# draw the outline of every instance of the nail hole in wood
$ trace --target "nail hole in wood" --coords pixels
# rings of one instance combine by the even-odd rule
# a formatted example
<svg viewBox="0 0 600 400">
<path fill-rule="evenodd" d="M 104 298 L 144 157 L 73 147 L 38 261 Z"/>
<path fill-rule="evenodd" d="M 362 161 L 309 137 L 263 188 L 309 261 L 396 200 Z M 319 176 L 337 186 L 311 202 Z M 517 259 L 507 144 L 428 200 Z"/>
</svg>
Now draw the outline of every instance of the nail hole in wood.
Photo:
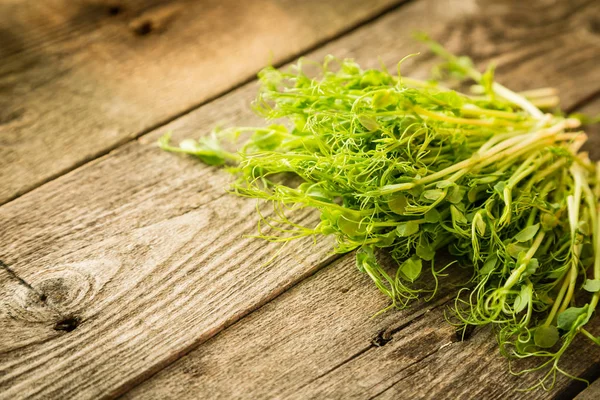
<svg viewBox="0 0 600 400">
<path fill-rule="evenodd" d="M 55 330 L 60 331 L 70 332 L 77 328 L 80 322 L 81 322 L 80 318 L 72 316 L 73 317 L 68 317 L 56 323 L 55 327 L 54 328 Z"/>
<path fill-rule="evenodd" d="M 469 339 L 472 335 L 475 329 L 475 325 L 465 325 L 467 326 L 456 329 L 455 334 L 456 341 L 465 341 Z"/>
<path fill-rule="evenodd" d="M 43 302 L 45 302 L 47 299 L 47 295 L 45 294 L 41 294 L 40 296 L 40 300 Z"/>
<path fill-rule="evenodd" d="M 600 19 L 598 18 L 593 18 L 589 20 L 589 31 L 595 34 L 600 34 Z"/>
<path fill-rule="evenodd" d="M 372 338 L 372 344 L 378 347 L 380 347 L 384 346 L 389 342 L 390 342 L 392 338 L 390 333 L 385 330 L 381 330 L 373 340 Z"/>
<path fill-rule="evenodd" d="M 153 29 L 153 26 L 151 21 L 144 21 L 144 22 L 135 27 L 134 30 L 135 33 L 140 36 L 145 36 L 151 33 Z"/>
<path fill-rule="evenodd" d="M 122 11 L 122 7 L 118 5 L 113 5 L 108 7 L 108 14 L 112 16 L 116 16 L 120 14 Z"/>
</svg>

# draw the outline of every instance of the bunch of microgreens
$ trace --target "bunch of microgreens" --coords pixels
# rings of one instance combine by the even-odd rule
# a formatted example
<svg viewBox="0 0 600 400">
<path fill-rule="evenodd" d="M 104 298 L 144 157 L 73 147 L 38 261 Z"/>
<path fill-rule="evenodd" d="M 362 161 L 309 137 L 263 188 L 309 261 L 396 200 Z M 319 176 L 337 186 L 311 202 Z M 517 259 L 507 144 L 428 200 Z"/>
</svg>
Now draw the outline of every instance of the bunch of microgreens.
<svg viewBox="0 0 600 400">
<path fill-rule="evenodd" d="M 404 307 L 411 300 L 438 289 L 438 277 L 461 265 L 472 268 L 472 277 L 455 300 L 454 315 L 461 326 L 495 324 L 502 352 L 516 358 L 540 357 L 541 364 L 518 374 L 548 368 L 536 386 L 551 388 L 559 370 L 559 359 L 579 332 L 600 345 L 600 340 L 584 328 L 594 313 L 600 296 L 599 170 L 580 149 L 586 138 L 577 120 L 539 111 L 558 102 L 554 91 L 545 89 L 517 94 L 494 81 L 492 68 L 480 75 L 467 57 L 454 57 L 434 42 L 430 47 L 446 61 L 437 70 L 446 77 L 476 80 L 475 93 L 466 94 L 444 88 L 435 82 L 411 79 L 382 70 L 362 70 L 354 61 L 326 58 L 316 78 L 305 74 L 306 60 L 301 60 L 288 72 L 267 67 L 259 73 L 261 88 L 254 105 L 256 112 L 267 120 L 286 119 L 288 124 L 256 128 L 244 127 L 215 131 L 212 136 L 182 142 L 180 147 L 171 147 L 168 135 L 159 140 L 162 149 L 190 154 L 211 165 L 234 164 L 230 170 L 239 177 L 232 189 L 238 195 L 270 201 L 275 205 L 274 217 L 262 217 L 258 236 L 275 241 L 286 241 L 310 235 L 334 235 L 337 240 L 336 252 L 345 253 L 356 249 L 357 268 L 369 275 L 381 292 L 390 297 L 393 307 Z M 320 223 L 314 227 L 304 227 L 288 219 L 289 211 L 308 206 L 320 212 Z M 252 133 L 237 153 L 225 151 L 220 142 L 248 133 Z M 394 274 L 376 260 L 375 249 L 386 249 L 397 263 Z M 446 248 L 459 261 L 436 269 L 434 258 Z M 434 275 L 435 289 L 419 287 L 416 281 L 423 275 Z M 289 172 L 303 180 L 298 186 L 280 177 Z M 271 233 L 262 231 L 266 223 Z"/>
</svg>

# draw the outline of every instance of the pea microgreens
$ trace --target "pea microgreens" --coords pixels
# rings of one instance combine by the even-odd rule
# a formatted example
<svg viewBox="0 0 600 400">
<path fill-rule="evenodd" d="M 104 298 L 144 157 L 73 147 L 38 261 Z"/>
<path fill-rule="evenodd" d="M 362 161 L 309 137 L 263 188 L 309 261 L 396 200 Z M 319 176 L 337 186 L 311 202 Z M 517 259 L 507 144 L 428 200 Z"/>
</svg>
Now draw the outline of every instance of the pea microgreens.
<svg viewBox="0 0 600 400">
<path fill-rule="evenodd" d="M 476 81 L 470 94 L 447 89 L 436 82 L 412 79 L 381 69 L 362 70 L 356 62 L 327 57 L 315 77 L 305 71 L 310 62 L 302 59 L 288 71 L 267 67 L 259 73 L 261 87 L 253 108 L 268 121 L 283 120 L 287 122 L 258 128 L 241 127 L 222 130 L 199 140 L 186 140 L 178 147 L 170 146 L 168 134 L 158 142 L 163 149 L 191 154 L 212 165 L 226 165 L 238 178 L 231 189 L 237 195 L 273 202 L 276 212 L 273 217 L 261 217 L 258 236 L 281 242 L 312 235 L 334 235 L 337 240 L 336 252 L 344 253 L 356 250 L 356 266 L 373 280 L 377 288 L 391 299 L 391 307 L 404 307 L 412 300 L 438 290 L 438 276 L 468 265 L 473 275 L 454 301 L 454 323 L 464 326 L 496 325 L 501 351 L 511 358 L 539 357 L 541 364 L 518 373 L 545 370 L 536 387 L 552 388 L 558 372 L 571 376 L 559 367 L 559 359 L 579 333 L 600 345 L 600 339 L 585 329 L 600 299 L 599 169 L 580 149 L 587 136 L 578 129 L 580 120 L 540 111 L 558 104 L 555 90 L 545 89 L 516 93 L 494 81 L 493 67 L 481 75 L 466 57 L 454 57 L 436 43 L 429 43 L 432 48 L 445 62 L 435 70 L 439 77 Z M 320 223 L 313 227 L 300 226 L 289 219 L 288 209 L 313 208 L 320 212 Z M 397 263 L 395 274 L 377 260 L 377 249 L 385 249 Z M 221 142 L 251 134 L 236 153 L 224 150 Z M 435 258 L 446 249 L 459 261 L 436 270 Z M 437 286 L 431 290 L 418 285 L 430 268 Z M 279 178 L 287 172 L 301 178 L 300 185 Z"/>
</svg>

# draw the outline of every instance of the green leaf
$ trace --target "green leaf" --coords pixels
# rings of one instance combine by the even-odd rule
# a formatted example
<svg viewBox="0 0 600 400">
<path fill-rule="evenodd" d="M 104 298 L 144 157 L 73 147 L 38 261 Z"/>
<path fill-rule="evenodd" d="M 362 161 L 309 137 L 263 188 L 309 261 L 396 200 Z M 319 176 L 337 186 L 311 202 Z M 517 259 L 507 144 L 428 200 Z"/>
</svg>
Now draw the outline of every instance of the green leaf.
<svg viewBox="0 0 600 400">
<path fill-rule="evenodd" d="M 376 237 L 380 240 L 378 242 L 374 243 L 374 246 L 379 247 L 387 247 L 392 246 L 397 237 L 395 231 L 391 231 L 386 234 L 380 235 Z"/>
<path fill-rule="evenodd" d="M 418 278 L 421 273 L 422 269 L 422 261 L 420 258 L 413 256 L 402 263 L 400 267 L 400 271 L 402 274 L 402 276 L 411 282 L 414 282 Z"/>
<path fill-rule="evenodd" d="M 427 261 L 429 261 L 433 259 L 435 255 L 435 249 L 431 247 L 431 245 L 430 244 L 421 242 L 417 247 L 416 250 L 417 255 L 421 258 Z"/>
<path fill-rule="evenodd" d="M 363 75 L 360 82 L 360 86 L 363 88 L 371 87 L 375 87 L 389 84 L 391 79 L 389 75 L 381 71 L 376 70 L 367 70 Z"/>
<path fill-rule="evenodd" d="M 537 233 L 539 231 L 540 225 L 538 222 L 537 224 L 531 225 L 525 228 L 515 235 L 514 239 L 518 242 L 526 242 L 532 239 Z"/>
<path fill-rule="evenodd" d="M 555 215 L 548 213 L 543 213 L 540 218 L 541 225 L 543 230 L 546 231 L 550 231 L 559 224 L 559 220 Z"/>
<path fill-rule="evenodd" d="M 537 299 L 541 301 L 545 304 L 547 305 L 551 305 L 554 304 L 555 300 L 550 297 L 547 293 L 543 292 L 537 292 L 536 295 Z"/>
<path fill-rule="evenodd" d="M 218 140 L 214 133 L 209 136 L 200 138 L 198 141 L 191 139 L 183 140 L 178 147 L 170 146 L 170 140 L 171 134 L 167 133 L 160 138 L 158 142 L 160 148 L 167 151 L 186 153 L 197 157 L 205 163 L 211 165 L 224 165 L 226 157 L 229 154 L 222 149 Z"/>
<path fill-rule="evenodd" d="M 448 188 L 449 187 L 457 185 L 454 182 L 446 180 L 443 180 L 436 183 L 436 187 L 440 189 Z"/>
<path fill-rule="evenodd" d="M 448 195 L 447 198 L 448 201 L 453 204 L 457 204 L 461 202 L 463 199 L 466 193 L 466 188 L 465 188 L 461 186 L 453 186 L 455 187 L 451 187 Z"/>
<path fill-rule="evenodd" d="M 587 279 L 583 285 L 583 289 L 589 292 L 595 293 L 600 291 L 600 279 L 595 279 L 593 280 Z"/>
<path fill-rule="evenodd" d="M 436 189 L 429 189 L 431 190 L 426 190 L 422 193 L 422 197 L 426 199 L 434 201 L 439 199 L 440 197 L 444 196 L 444 191 Z"/>
<path fill-rule="evenodd" d="M 518 255 L 525 252 L 529 249 L 525 246 L 518 243 L 510 243 L 510 244 L 506 246 L 507 253 L 512 257 L 516 259 L 520 256 Z"/>
<path fill-rule="evenodd" d="M 506 182 L 504 181 L 499 181 L 494 187 L 494 191 L 501 197 L 503 197 L 504 190 L 506 186 Z"/>
<path fill-rule="evenodd" d="M 380 127 L 376 119 L 361 115 L 360 116 L 359 114 L 358 119 L 362 126 L 368 130 L 369 131 L 375 131 L 379 129 Z"/>
<path fill-rule="evenodd" d="M 470 203 L 472 203 L 476 202 L 480 191 L 478 187 L 474 187 L 470 189 L 467 194 L 467 197 Z"/>
<path fill-rule="evenodd" d="M 541 348 L 550 348 L 554 346 L 558 342 L 559 338 L 559 333 L 557 328 L 552 325 L 547 326 L 540 326 L 535 329 L 534 336 L 534 341 L 537 346 Z"/>
<path fill-rule="evenodd" d="M 474 218 L 473 221 L 476 230 L 480 236 L 484 236 L 486 231 L 486 225 L 480 213 L 476 213 Z"/>
<path fill-rule="evenodd" d="M 522 278 L 533 275 L 535 273 L 539 266 L 539 262 L 537 258 L 533 258 L 528 261 L 528 262 L 525 270 L 522 275 Z"/>
<path fill-rule="evenodd" d="M 465 98 L 459 95 L 455 92 L 449 91 L 444 92 L 436 93 L 433 97 L 444 103 L 448 106 L 455 109 L 459 109 L 465 102 Z"/>
<path fill-rule="evenodd" d="M 347 74 L 352 75 L 357 75 L 361 73 L 361 70 L 359 65 L 353 60 L 349 59 L 345 59 L 342 63 L 341 68 L 342 71 Z"/>
<path fill-rule="evenodd" d="M 361 272 L 365 272 L 365 267 L 367 263 L 376 263 L 376 259 L 372 247 L 368 246 L 361 246 L 356 253 L 356 263 L 357 267 Z"/>
<path fill-rule="evenodd" d="M 480 178 L 474 179 L 471 182 L 471 184 L 480 185 L 486 184 L 490 184 L 497 181 L 500 177 L 497 175 L 491 175 L 487 176 L 484 176 Z"/>
<path fill-rule="evenodd" d="M 367 223 L 362 223 L 344 215 L 340 215 L 340 216 L 337 222 L 338 228 L 345 234 L 351 237 L 362 236 L 366 235 L 367 229 Z"/>
<path fill-rule="evenodd" d="M 394 197 L 388 202 L 388 207 L 389 207 L 391 211 L 399 215 L 403 215 L 405 213 L 408 202 L 407 198 L 403 195 L 399 195 Z"/>
<path fill-rule="evenodd" d="M 324 190 L 320 187 L 314 184 L 307 183 L 303 183 L 297 188 L 310 197 L 317 200 L 332 203 L 332 199 L 330 195 Z"/>
<path fill-rule="evenodd" d="M 568 308 L 558 315 L 557 320 L 557 324 L 558 328 L 563 330 L 568 331 L 572 329 L 574 324 L 580 316 L 582 316 L 588 312 L 588 304 L 583 307 L 572 307 Z"/>
<path fill-rule="evenodd" d="M 402 237 L 407 237 L 412 235 L 418 232 L 419 230 L 419 223 L 418 223 L 414 221 L 408 221 L 399 224 L 396 229 L 396 232 L 397 236 Z"/>
<path fill-rule="evenodd" d="M 519 313 L 525 309 L 532 300 L 532 286 L 528 285 L 522 285 L 520 293 L 516 297 L 514 303 L 514 309 L 515 313 Z"/>
<path fill-rule="evenodd" d="M 424 191 L 424 185 L 420 184 L 419 184 L 417 185 L 416 185 L 412 188 L 409 191 L 410 194 L 416 197 L 417 197 L 421 196 Z"/>
<path fill-rule="evenodd" d="M 453 222 L 457 224 L 465 224 L 468 222 L 466 218 L 462 212 L 455 206 L 451 205 L 450 209 Z"/>
<path fill-rule="evenodd" d="M 496 254 L 492 254 L 492 255 L 488 257 L 483 266 L 479 271 L 480 276 L 481 275 L 487 275 L 492 272 L 495 268 L 498 261 L 498 258 Z"/>
<path fill-rule="evenodd" d="M 480 82 L 481 84 L 484 88 L 486 93 L 493 99 L 495 95 L 495 93 L 492 87 L 493 87 L 494 79 L 494 74 L 495 68 L 494 64 L 490 64 L 488 68 L 485 72 L 481 77 Z"/>
<path fill-rule="evenodd" d="M 398 103 L 398 94 L 391 90 L 386 90 L 384 91 L 380 91 L 374 94 L 372 100 L 372 106 L 377 109 L 383 109 L 389 107 L 390 105 L 394 105 Z"/>
<path fill-rule="evenodd" d="M 590 227 L 587 221 L 579 221 L 577 225 L 577 230 L 585 236 L 591 235 L 590 234 Z"/>
<path fill-rule="evenodd" d="M 439 230 L 440 225 L 436 223 L 422 223 L 424 224 L 420 224 L 420 229 L 421 231 L 430 233 L 434 233 Z"/>
<path fill-rule="evenodd" d="M 432 209 L 425 213 L 424 218 L 426 222 L 431 223 L 435 223 L 440 221 L 441 219 L 441 214 L 436 209 Z"/>
<path fill-rule="evenodd" d="M 273 150 L 281 145 L 286 136 L 288 132 L 286 127 L 281 125 L 272 125 L 267 128 L 263 129 L 257 129 L 252 137 L 253 144 L 257 146 L 260 150 Z"/>
</svg>

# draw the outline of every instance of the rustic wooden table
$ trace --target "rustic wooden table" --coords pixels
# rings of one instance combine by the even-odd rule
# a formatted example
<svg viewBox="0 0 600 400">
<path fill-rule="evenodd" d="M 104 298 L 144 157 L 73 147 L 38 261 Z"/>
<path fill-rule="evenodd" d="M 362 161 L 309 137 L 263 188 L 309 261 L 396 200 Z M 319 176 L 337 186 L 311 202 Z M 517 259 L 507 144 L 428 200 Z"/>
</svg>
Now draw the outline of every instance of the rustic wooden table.
<svg viewBox="0 0 600 400">
<path fill-rule="evenodd" d="M 196 1 L 174 0 L 5 0 L 0 3 L 0 303 L 0 398 L 213 398 L 409 398 L 530 398 L 600 398 L 600 384 L 588 387 L 560 376 L 553 392 L 518 393 L 514 389 L 535 383 L 536 375 L 518 378 L 509 374 L 489 329 L 477 330 L 466 342 L 457 342 L 453 329 L 443 320 L 445 305 L 456 293 L 449 288 L 436 301 L 370 318 L 388 303 L 355 268 L 352 255 L 332 256 L 330 242 L 305 240 L 286 248 L 269 267 L 260 267 L 278 246 L 241 236 L 255 231 L 255 202 L 226 195 L 227 173 L 157 149 L 155 140 L 166 131 L 173 131 L 175 139 L 206 134 L 213 126 L 260 123 L 247 106 L 256 90 L 255 73 L 270 61 L 280 66 L 304 54 L 317 60 L 330 53 L 340 57 L 352 57 L 365 66 L 394 65 L 402 56 L 424 49 L 410 38 L 415 29 L 427 31 L 456 53 L 471 55 L 480 66 L 496 61 L 498 79 L 517 90 L 547 86 L 560 89 L 563 110 L 600 113 L 600 1 L 591 0 L 538 1 L 476 0 L 316 0 Z M 564 369 L 593 381 L 600 376 L 600 350 L 581 339 L 564 361 Z M 427 52 L 404 63 L 404 73 L 425 77 L 433 61 Z M 308 223 L 317 219 L 314 213 L 297 216 Z M 597 159 L 600 146 L 588 146 Z M 597 145 L 600 131 L 590 132 Z"/>
</svg>

